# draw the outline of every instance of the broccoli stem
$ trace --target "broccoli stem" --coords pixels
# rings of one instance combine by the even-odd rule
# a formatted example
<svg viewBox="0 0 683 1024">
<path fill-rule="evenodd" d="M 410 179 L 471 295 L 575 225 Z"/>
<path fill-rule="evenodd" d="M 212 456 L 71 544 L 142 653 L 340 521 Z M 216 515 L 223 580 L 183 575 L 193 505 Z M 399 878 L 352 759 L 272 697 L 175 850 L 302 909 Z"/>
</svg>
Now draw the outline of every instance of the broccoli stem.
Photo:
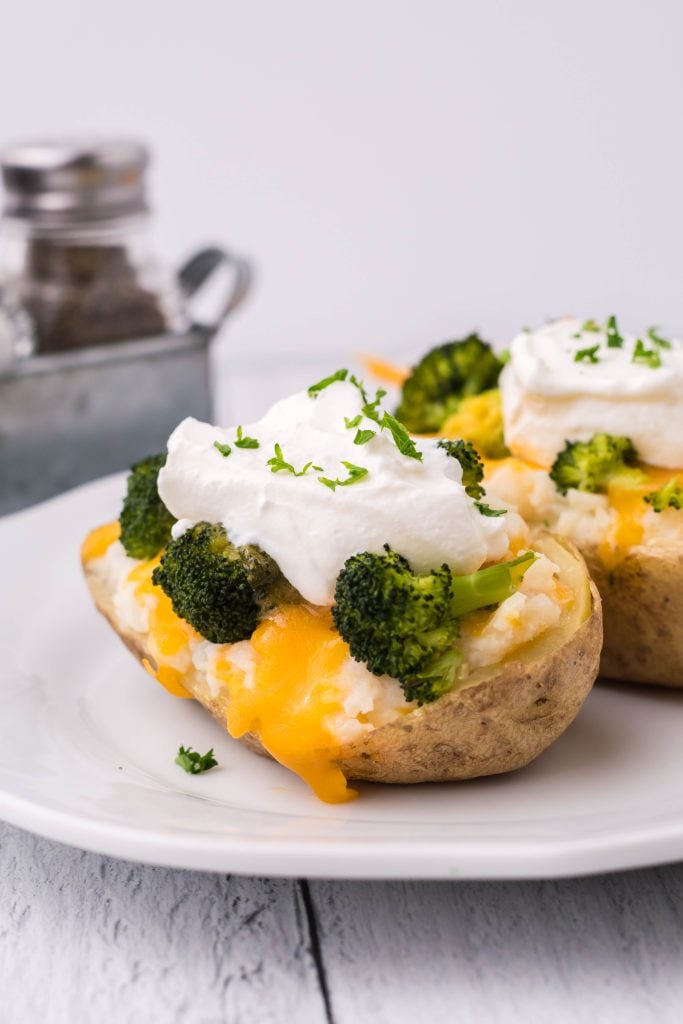
<svg viewBox="0 0 683 1024">
<path fill-rule="evenodd" d="M 511 561 L 492 566 L 464 576 L 454 576 L 452 582 L 452 606 L 454 616 L 458 618 L 483 607 L 499 604 L 516 592 L 527 570 L 536 559 L 534 552 L 528 552 Z"/>
</svg>

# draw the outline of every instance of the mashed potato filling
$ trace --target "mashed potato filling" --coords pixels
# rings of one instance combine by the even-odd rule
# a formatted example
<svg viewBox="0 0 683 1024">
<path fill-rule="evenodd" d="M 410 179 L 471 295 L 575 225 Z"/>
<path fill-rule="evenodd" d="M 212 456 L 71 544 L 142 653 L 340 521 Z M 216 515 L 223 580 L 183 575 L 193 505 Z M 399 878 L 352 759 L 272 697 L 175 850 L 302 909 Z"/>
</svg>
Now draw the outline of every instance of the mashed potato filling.
<svg viewBox="0 0 683 1024">
<path fill-rule="evenodd" d="M 680 471 L 649 466 L 642 466 L 646 479 L 641 487 L 612 487 L 607 494 L 594 494 L 572 489 L 562 496 L 545 470 L 513 457 L 498 461 L 489 461 L 486 465 L 486 485 L 489 492 L 510 505 L 532 526 L 542 526 L 573 541 L 579 547 L 595 546 L 603 563 L 609 569 L 614 568 L 635 545 L 663 549 L 683 546 L 683 516 L 679 510 L 669 509 L 657 513 L 643 499 L 645 494 L 659 488 Z"/>
<path fill-rule="evenodd" d="M 159 558 L 142 562 L 127 556 L 112 526 L 92 533 L 85 543 L 90 568 L 106 582 L 121 629 L 139 634 L 151 656 L 147 671 L 176 696 L 191 696 L 182 681 L 192 671 L 209 699 L 225 711 L 227 731 L 236 738 L 253 732 L 273 757 L 305 779 L 322 800 L 339 803 L 354 797 L 334 759 L 337 749 L 358 740 L 362 735 L 416 709 L 414 703 L 407 702 L 397 679 L 376 676 L 350 656 L 348 647 L 334 628 L 329 608 L 303 604 L 280 606 L 263 619 L 250 639 L 233 644 L 215 644 L 206 640 L 174 613 L 169 599 L 150 579 Z M 557 566 L 541 553 L 525 575 L 519 590 L 494 610 L 474 613 L 464 620 L 460 642 L 463 653 L 462 685 L 472 670 L 501 662 L 558 622 L 564 608 L 574 598 L 573 592 L 559 583 Z"/>
</svg>

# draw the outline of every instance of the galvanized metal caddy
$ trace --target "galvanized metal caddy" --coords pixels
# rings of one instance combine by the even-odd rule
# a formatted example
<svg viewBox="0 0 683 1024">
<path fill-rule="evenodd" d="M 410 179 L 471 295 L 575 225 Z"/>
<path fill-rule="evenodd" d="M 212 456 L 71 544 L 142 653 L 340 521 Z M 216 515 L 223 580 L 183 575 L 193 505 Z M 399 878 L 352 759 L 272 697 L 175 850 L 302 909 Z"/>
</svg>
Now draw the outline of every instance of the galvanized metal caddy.
<svg viewBox="0 0 683 1024">
<path fill-rule="evenodd" d="M 193 324 L 182 336 L 173 334 L 27 358 L 0 369 L 0 514 L 10 513 L 86 481 L 130 466 L 138 459 L 163 449 L 170 432 L 184 416 L 211 419 L 212 401 L 209 377 L 209 345 L 220 326 L 247 293 L 250 280 L 249 264 L 215 247 L 198 252 L 179 272 L 179 282 L 187 301 L 200 290 L 220 267 L 231 266 L 233 275 L 229 293 L 224 298 L 219 312 L 209 324 Z"/>
</svg>

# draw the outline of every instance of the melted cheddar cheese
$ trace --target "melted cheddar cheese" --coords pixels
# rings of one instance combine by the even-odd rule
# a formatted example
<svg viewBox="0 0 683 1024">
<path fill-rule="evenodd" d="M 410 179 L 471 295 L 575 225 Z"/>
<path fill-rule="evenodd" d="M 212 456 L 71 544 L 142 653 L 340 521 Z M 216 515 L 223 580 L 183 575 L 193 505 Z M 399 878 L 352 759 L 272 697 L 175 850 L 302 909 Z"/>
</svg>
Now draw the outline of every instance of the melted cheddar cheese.
<svg viewBox="0 0 683 1024">
<path fill-rule="evenodd" d="M 342 699 L 336 681 L 350 651 L 333 626 L 330 610 L 302 605 L 281 607 L 273 618 L 262 621 L 251 638 L 255 672 L 251 678 L 229 662 L 230 645 L 219 645 L 213 674 L 228 691 L 227 731 L 236 739 L 249 732 L 255 734 L 273 757 L 305 780 L 320 799 L 332 803 L 345 802 L 355 797 L 336 761 L 339 745 L 329 726 L 331 716 L 343 713 Z M 146 671 L 175 697 L 193 698 L 182 682 L 190 665 L 192 644 L 202 642 L 201 636 L 174 612 L 170 599 L 152 581 L 153 572 L 161 557 L 139 562 L 126 577 L 134 587 L 136 600 L 149 610 L 147 645 L 149 657 L 142 660 Z M 82 546 L 83 561 L 102 558 L 119 535 L 119 523 L 112 523 L 92 531 Z"/>
<path fill-rule="evenodd" d="M 607 494 L 610 507 L 617 513 L 612 528 L 599 546 L 598 552 L 603 565 L 610 571 L 621 563 L 631 548 L 641 543 L 643 538 L 643 519 L 648 506 L 644 499 L 646 494 L 661 487 L 675 475 L 675 471 L 647 466 L 643 466 L 644 479 L 642 484 L 635 486 L 609 486 Z"/>
<path fill-rule="evenodd" d="M 171 693 L 176 696 L 188 698 L 193 697 L 181 683 L 182 673 L 177 669 L 162 663 L 163 658 L 177 654 L 186 647 L 190 635 L 198 636 L 192 628 L 177 617 L 173 611 L 171 602 L 161 590 L 153 585 L 151 578 L 153 570 L 160 560 L 158 555 L 154 560 L 141 562 L 130 573 L 128 579 L 136 585 L 136 596 L 143 602 L 146 595 L 152 595 L 154 599 L 150 604 L 150 625 L 149 648 L 158 664 L 155 668 L 148 659 L 143 659 L 143 664 L 147 671 Z M 113 521 L 90 532 L 82 544 L 81 556 L 84 563 L 103 557 L 111 546 L 120 536 L 120 521 Z"/>
<path fill-rule="evenodd" d="M 214 671 L 229 690 L 228 731 L 235 739 L 253 732 L 273 757 L 305 780 L 320 799 L 332 803 L 345 802 L 355 797 L 335 759 L 339 745 L 329 729 L 329 717 L 343 711 L 339 691 L 335 683 L 344 662 L 348 656 L 348 647 L 333 628 L 330 610 L 302 605 L 280 607 L 274 618 L 263 620 L 250 639 L 255 658 L 253 678 L 231 664 L 228 658 L 220 657 Z"/>
<path fill-rule="evenodd" d="M 182 673 L 178 670 L 169 666 L 159 665 L 155 668 L 148 659 L 142 658 L 142 664 L 146 671 L 172 695 L 184 699 L 193 699 L 193 696 L 182 683 Z"/>
<path fill-rule="evenodd" d="M 148 596 L 154 598 L 149 603 L 148 647 L 156 665 L 155 669 L 147 658 L 143 663 L 148 672 L 173 695 L 190 699 L 192 695 L 182 684 L 183 671 L 173 666 L 164 664 L 164 660 L 174 658 L 187 651 L 191 640 L 201 641 L 201 637 L 190 625 L 175 614 L 170 600 L 163 591 L 152 583 L 152 573 L 161 560 L 158 554 L 153 560 L 141 562 L 129 573 L 128 580 L 135 585 L 136 597 L 143 603 Z"/>
<path fill-rule="evenodd" d="M 93 530 L 88 534 L 83 543 L 81 549 L 81 557 L 83 562 L 87 562 L 104 556 L 109 548 L 120 537 L 120 525 L 118 520 L 106 524 Z"/>
<path fill-rule="evenodd" d="M 642 482 L 635 485 L 616 482 L 609 486 L 606 494 L 608 506 L 615 514 L 613 523 L 598 546 L 599 557 L 606 569 L 610 572 L 623 561 L 631 548 L 642 543 L 644 534 L 644 518 L 649 506 L 644 500 L 645 495 L 660 488 L 680 472 L 680 470 L 641 465 L 640 469 L 643 475 Z M 511 456 L 502 460 L 483 459 L 486 476 L 491 471 L 504 466 L 521 476 L 528 471 L 541 470 L 548 473 L 548 468 Z M 544 510 L 538 509 L 539 518 Z"/>
<path fill-rule="evenodd" d="M 531 461 L 528 462 L 514 456 L 510 456 L 500 459 L 489 458 L 480 454 L 480 458 L 484 467 L 485 475 L 491 470 L 500 467 L 505 466 L 518 473 L 522 473 L 531 470 L 540 470 L 545 468 Z"/>
<path fill-rule="evenodd" d="M 370 375 L 381 382 L 394 386 L 400 387 L 411 373 L 409 369 L 375 357 L 363 354 L 360 358 L 365 369 Z"/>
</svg>

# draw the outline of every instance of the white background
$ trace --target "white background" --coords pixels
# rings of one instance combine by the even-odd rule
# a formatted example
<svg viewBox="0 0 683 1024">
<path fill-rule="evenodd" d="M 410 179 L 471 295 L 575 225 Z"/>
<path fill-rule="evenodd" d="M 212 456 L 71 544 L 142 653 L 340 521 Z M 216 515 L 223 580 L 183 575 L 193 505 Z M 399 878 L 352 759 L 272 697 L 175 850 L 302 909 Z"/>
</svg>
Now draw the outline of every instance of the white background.
<svg viewBox="0 0 683 1024">
<path fill-rule="evenodd" d="M 614 310 L 635 330 L 657 321 L 670 331 L 683 331 L 680 258 L 682 157 L 683 7 L 675 2 L 504 0 L 343 0 L 116 1 L 72 0 L 40 4 L 34 1 L 5 6 L 0 80 L 3 139 L 86 130 L 134 133 L 150 140 L 156 153 L 153 178 L 159 243 L 176 260 L 200 241 L 217 240 L 253 257 L 259 268 L 258 288 L 236 320 L 227 344 L 248 352 L 415 351 L 475 326 L 503 342 L 521 326 L 564 312 L 600 316 Z"/>
</svg>

